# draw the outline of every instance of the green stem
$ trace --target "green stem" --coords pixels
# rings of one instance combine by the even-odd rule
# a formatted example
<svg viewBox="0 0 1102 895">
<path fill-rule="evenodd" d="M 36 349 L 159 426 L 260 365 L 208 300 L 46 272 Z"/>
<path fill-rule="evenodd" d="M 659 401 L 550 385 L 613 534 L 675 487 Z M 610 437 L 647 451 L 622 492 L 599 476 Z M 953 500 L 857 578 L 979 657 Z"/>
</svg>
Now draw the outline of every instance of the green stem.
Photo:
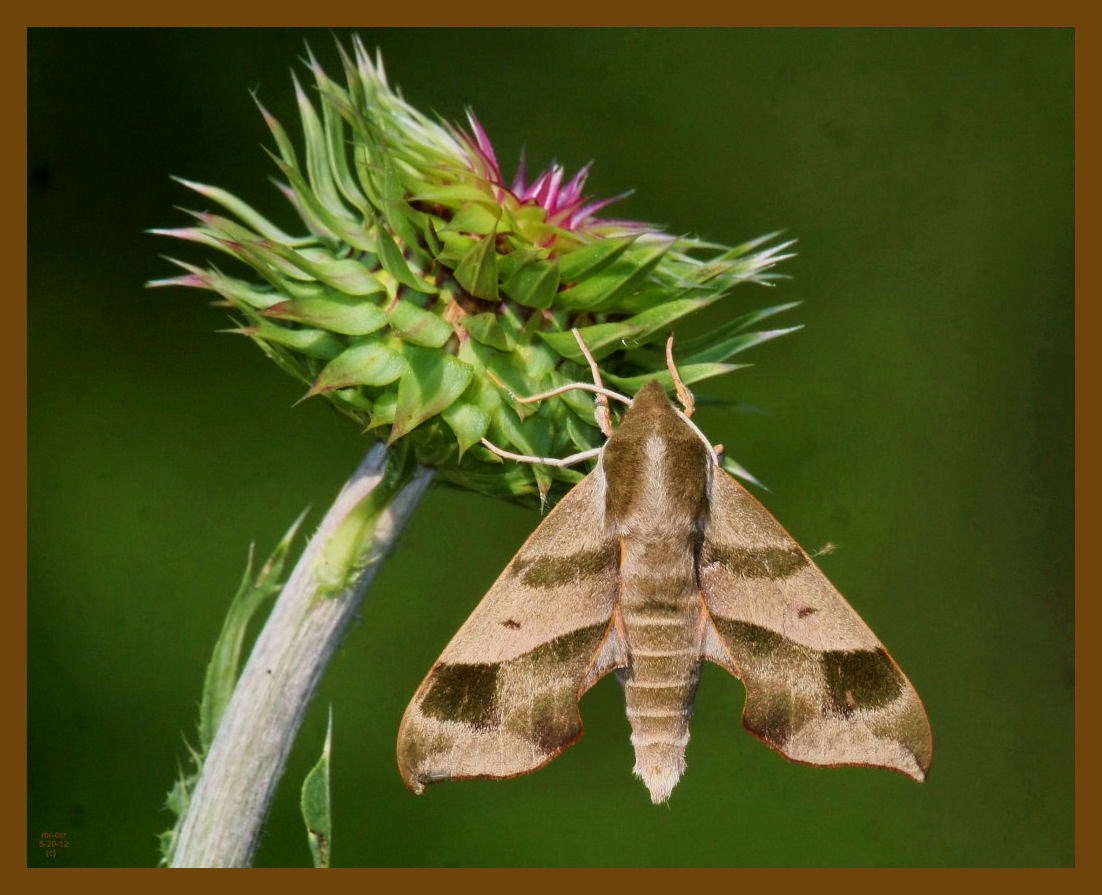
<svg viewBox="0 0 1102 895">
<path fill-rule="evenodd" d="M 248 867 L 259 839 L 259 832 L 299 727 L 322 673 L 340 642 L 345 627 L 356 614 L 370 582 L 427 489 L 433 472 L 416 464 L 407 451 L 375 445 L 343 489 L 300 558 L 260 634 L 223 715 L 183 821 L 171 864 L 175 867 Z"/>
</svg>

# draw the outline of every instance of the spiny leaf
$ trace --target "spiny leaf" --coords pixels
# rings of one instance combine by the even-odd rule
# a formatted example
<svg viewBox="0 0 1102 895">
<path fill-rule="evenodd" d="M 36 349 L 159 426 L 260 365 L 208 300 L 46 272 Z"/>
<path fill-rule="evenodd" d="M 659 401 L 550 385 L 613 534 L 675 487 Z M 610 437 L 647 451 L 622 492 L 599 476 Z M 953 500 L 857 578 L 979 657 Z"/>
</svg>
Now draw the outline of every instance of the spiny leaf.
<svg viewBox="0 0 1102 895">
<path fill-rule="evenodd" d="M 403 355 L 377 340 L 372 340 L 349 347 L 327 364 L 312 385 L 306 396 L 310 396 L 355 385 L 374 386 L 383 386 L 395 381 L 404 373 L 408 365 Z"/>
<path fill-rule="evenodd" d="M 173 177 L 177 182 L 222 206 L 263 237 L 280 241 L 289 245 L 304 243 L 307 239 L 293 237 L 282 230 L 246 203 L 230 192 L 220 188 L 177 177 Z"/>
<path fill-rule="evenodd" d="M 497 315 L 487 312 L 466 317 L 462 320 L 461 324 L 475 339 L 484 344 L 503 351 L 511 351 L 515 346 L 515 340 L 504 329 Z"/>
<path fill-rule="evenodd" d="M 742 466 L 730 457 L 725 457 L 723 465 L 724 469 L 733 475 L 761 488 L 766 491 L 771 490 Z"/>
<path fill-rule="evenodd" d="M 282 571 L 294 537 L 305 516 L 303 512 L 292 524 L 255 577 L 252 570 L 252 552 L 237 593 L 233 599 L 207 667 L 200 710 L 199 733 L 201 747 L 204 755 L 212 743 L 223 713 L 236 684 L 239 672 L 241 651 L 248 623 L 260 608 L 278 593 Z"/>
<path fill-rule="evenodd" d="M 440 317 L 419 307 L 412 302 L 404 299 L 397 302 L 389 311 L 389 318 L 392 329 L 404 341 L 425 347 L 438 348 L 444 346 L 453 334 L 453 326 Z"/>
<path fill-rule="evenodd" d="M 412 223 L 413 211 L 403 197 L 404 191 L 393 162 L 388 158 L 384 158 L 384 164 L 382 198 L 383 202 L 383 211 L 387 224 L 402 241 L 406 248 L 422 263 L 427 263 L 431 260 L 429 255 L 421 246 L 421 235 Z"/>
<path fill-rule="evenodd" d="M 678 345 L 679 352 L 689 356 L 706 349 L 731 336 L 743 331 L 761 321 L 775 315 L 797 307 L 801 302 L 796 301 L 767 307 L 754 310 L 736 317 L 700 336 L 692 339 L 680 341 Z"/>
<path fill-rule="evenodd" d="M 287 179 L 298 211 L 313 232 L 330 240 L 340 240 L 357 249 L 368 252 L 377 251 L 372 231 L 379 232 L 377 227 L 366 228 L 358 221 L 352 218 L 342 204 L 331 206 L 322 202 L 298 169 L 273 155 L 273 161 Z"/>
<path fill-rule="evenodd" d="M 505 231 L 499 225 L 501 218 L 501 213 L 482 204 L 470 203 L 461 208 L 453 215 L 446 228 L 454 231 L 485 236 L 491 233 Z"/>
<path fill-rule="evenodd" d="M 560 272 L 562 280 L 569 283 L 586 278 L 618 258 L 639 238 L 634 236 L 596 240 L 587 245 L 564 254 L 560 259 Z"/>
<path fill-rule="evenodd" d="M 533 261 L 519 268 L 503 285 L 504 292 L 517 303 L 531 308 L 542 309 L 550 306 L 558 290 L 560 282 L 560 267 L 556 258 L 545 261 Z"/>
<path fill-rule="evenodd" d="M 716 363 L 699 363 L 697 364 L 678 364 L 678 375 L 686 386 L 717 376 L 727 374 L 747 365 Z M 666 369 L 658 372 L 626 377 L 605 373 L 605 379 L 618 390 L 634 395 L 648 380 L 655 379 L 669 391 L 673 389 L 672 377 Z"/>
<path fill-rule="evenodd" d="M 426 185 L 409 198 L 409 202 L 421 202 L 436 203 L 457 208 L 468 203 L 484 204 L 488 209 L 498 205 L 484 188 L 465 183 L 456 184 Z"/>
<path fill-rule="evenodd" d="M 597 324 L 579 329 L 588 349 L 598 358 L 639 335 L 640 329 L 627 322 Z M 547 333 L 539 332 L 543 341 L 562 356 L 577 362 L 584 362 L 585 358 L 572 332 L 557 332 Z"/>
<path fill-rule="evenodd" d="M 411 288 L 424 293 L 433 293 L 437 291 L 436 287 L 426 281 L 412 270 L 394 240 L 385 228 L 378 228 L 378 237 L 379 259 L 387 271 L 399 282 Z"/>
<path fill-rule="evenodd" d="M 803 324 L 781 329 L 736 334 L 683 358 L 685 364 L 726 360 L 735 354 L 762 343 L 795 331 L 801 329 Z"/>
<path fill-rule="evenodd" d="M 275 140 L 279 151 L 279 158 L 287 165 L 292 168 L 298 168 L 297 157 L 292 143 L 281 124 L 263 105 L 254 92 L 253 99 Z"/>
<path fill-rule="evenodd" d="M 441 416 L 455 434 L 459 446 L 460 458 L 472 446 L 479 443 L 489 429 L 491 419 L 490 415 L 479 406 L 462 400 L 458 400 L 442 412 Z"/>
<path fill-rule="evenodd" d="M 224 331 L 247 336 L 264 346 L 268 344 L 283 346 L 309 357 L 325 360 L 336 358 L 343 351 L 343 343 L 332 333 L 314 329 L 290 329 L 266 320 L 260 320 L 257 324 Z"/>
<path fill-rule="evenodd" d="M 392 444 L 398 439 L 452 404 L 465 390 L 473 374 L 472 368 L 453 356 L 444 352 L 407 345 L 403 350 L 409 365 L 399 381 L 394 418 L 388 444 Z"/>
<path fill-rule="evenodd" d="M 348 166 L 344 120 L 332 100 L 335 94 L 345 94 L 330 80 L 309 49 L 307 49 L 309 65 L 315 79 L 315 83 L 322 100 L 321 106 L 326 140 L 326 153 L 334 180 L 341 194 L 364 218 L 370 217 L 367 201 L 351 176 Z"/>
<path fill-rule="evenodd" d="M 505 407 L 497 419 L 505 435 L 505 442 L 515 446 L 517 452 L 531 456 L 547 456 L 551 453 L 552 439 L 552 431 L 549 421 L 536 413 L 521 420 L 510 409 Z M 547 467 L 539 464 L 524 464 L 534 479 L 541 499 L 549 492 L 553 479 Z"/>
<path fill-rule="evenodd" d="M 350 295 L 367 295 L 383 291 L 383 287 L 375 274 L 358 260 L 351 258 L 338 259 L 323 251 L 305 249 L 295 250 L 269 240 L 257 240 L 241 244 L 242 248 L 258 254 L 270 263 L 284 262 L 288 266 L 278 265 L 290 275 L 304 274 L 321 283 Z"/>
<path fill-rule="evenodd" d="M 343 209 L 343 202 L 334 182 L 327 157 L 328 146 L 324 129 L 313 105 L 307 97 L 300 84 L 297 76 L 292 72 L 292 80 L 303 131 L 306 160 L 306 168 L 310 184 L 322 207 L 334 209 Z"/>
<path fill-rule="evenodd" d="M 476 243 L 460 262 L 454 273 L 456 280 L 473 296 L 489 300 L 496 300 L 498 296 L 498 278 L 496 262 L 495 235 L 492 231 Z"/>
<path fill-rule="evenodd" d="M 328 724 L 324 745 L 319 759 L 304 779 L 300 795 L 300 808 L 305 824 L 314 868 L 329 868 L 332 830 L 331 817 L 330 776 L 329 770 L 332 735 L 332 708 L 330 707 Z"/>
<path fill-rule="evenodd" d="M 558 306 L 573 310 L 583 310 L 612 309 L 615 298 L 642 284 L 653 269 L 658 265 L 670 248 L 663 245 L 640 259 L 622 259 L 592 275 L 578 285 L 559 293 L 556 302 Z"/>
<path fill-rule="evenodd" d="M 379 307 L 364 297 L 351 298 L 340 293 L 331 292 L 326 295 L 281 302 L 264 310 L 264 316 L 280 319 L 286 319 L 322 328 L 340 334 L 352 336 L 366 335 L 386 326 L 389 321 L 388 315 Z"/>
</svg>

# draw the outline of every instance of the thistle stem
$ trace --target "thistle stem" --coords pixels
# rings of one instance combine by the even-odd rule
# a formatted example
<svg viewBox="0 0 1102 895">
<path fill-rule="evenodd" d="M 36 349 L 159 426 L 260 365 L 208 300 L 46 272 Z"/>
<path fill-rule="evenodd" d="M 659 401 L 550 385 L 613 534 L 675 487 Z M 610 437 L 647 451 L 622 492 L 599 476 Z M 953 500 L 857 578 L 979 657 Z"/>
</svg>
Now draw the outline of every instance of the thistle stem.
<svg viewBox="0 0 1102 895">
<path fill-rule="evenodd" d="M 248 867 L 259 840 L 259 834 L 289 752 L 321 676 L 380 565 L 428 488 L 433 471 L 413 462 L 404 451 L 375 445 L 342 490 L 296 565 L 257 640 L 221 720 L 184 818 L 171 864 L 175 867 Z"/>
</svg>

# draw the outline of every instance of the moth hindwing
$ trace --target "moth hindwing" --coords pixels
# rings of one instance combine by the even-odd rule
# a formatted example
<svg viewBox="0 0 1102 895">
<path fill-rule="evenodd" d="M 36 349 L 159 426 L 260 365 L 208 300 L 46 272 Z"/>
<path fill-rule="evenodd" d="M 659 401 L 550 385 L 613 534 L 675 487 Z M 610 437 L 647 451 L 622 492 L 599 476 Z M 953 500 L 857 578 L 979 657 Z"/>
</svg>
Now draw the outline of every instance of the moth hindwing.
<svg viewBox="0 0 1102 895">
<path fill-rule="evenodd" d="M 613 668 L 624 688 L 636 768 L 656 804 L 666 801 L 684 770 L 690 718 L 702 660 L 714 661 L 742 680 L 747 692 L 742 722 L 750 732 L 792 760 L 815 765 L 865 765 L 891 768 L 922 782 L 932 759 L 932 736 L 926 713 L 917 693 L 882 644 L 794 540 L 761 504 L 716 464 L 714 453 L 652 380 L 639 393 L 602 449 L 595 469 L 560 501 L 526 542 L 446 648 L 407 707 L 398 736 L 398 762 L 407 787 L 419 794 L 428 783 L 472 777 L 508 777 L 540 769 L 583 735 L 579 697 Z"/>
</svg>

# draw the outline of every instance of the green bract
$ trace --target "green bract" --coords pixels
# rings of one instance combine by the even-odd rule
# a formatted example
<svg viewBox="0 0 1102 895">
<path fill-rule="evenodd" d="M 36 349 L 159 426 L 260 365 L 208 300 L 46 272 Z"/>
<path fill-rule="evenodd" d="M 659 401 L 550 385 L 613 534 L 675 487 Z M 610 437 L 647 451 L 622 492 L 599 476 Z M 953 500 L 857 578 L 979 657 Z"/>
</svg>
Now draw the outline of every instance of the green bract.
<svg viewBox="0 0 1102 895">
<path fill-rule="evenodd" d="M 576 391 L 531 406 L 514 399 L 591 377 L 570 328 L 579 328 L 611 387 L 632 393 L 651 376 L 669 380 L 662 349 L 665 336 L 678 320 L 716 301 L 744 281 L 767 282 L 786 244 L 771 244 L 769 236 L 732 248 L 667 234 L 642 223 L 598 217 L 610 200 L 590 203 L 582 194 L 587 168 L 564 185 L 560 166 L 553 166 L 527 184 L 523 172 L 506 186 L 488 137 L 472 115 L 469 131 L 429 120 L 389 88 L 380 59 L 372 60 L 357 39 L 351 57 L 341 48 L 344 84 L 336 83 L 308 56 L 319 105 L 295 82 L 303 135 L 301 153 L 278 122 L 261 108 L 275 141 L 283 191 L 300 216 L 307 235 L 291 236 L 221 188 L 180 181 L 230 214 L 195 212 L 193 227 L 154 231 L 214 247 L 253 270 L 250 280 L 176 260 L 187 274 L 155 282 L 213 290 L 243 318 L 235 331 L 249 336 L 284 369 L 389 445 L 401 441 L 445 481 L 499 496 L 545 495 L 556 481 L 574 482 L 581 474 L 572 470 L 503 462 L 479 442 L 484 438 L 507 450 L 527 455 L 562 456 L 601 444 L 590 395 Z M 688 385 L 732 370 L 733 354 L 792 329 L 753 331 L 759 321 L 792 305 L 754 311 L 676 349 L 680 373 Z"/>
</svg>

